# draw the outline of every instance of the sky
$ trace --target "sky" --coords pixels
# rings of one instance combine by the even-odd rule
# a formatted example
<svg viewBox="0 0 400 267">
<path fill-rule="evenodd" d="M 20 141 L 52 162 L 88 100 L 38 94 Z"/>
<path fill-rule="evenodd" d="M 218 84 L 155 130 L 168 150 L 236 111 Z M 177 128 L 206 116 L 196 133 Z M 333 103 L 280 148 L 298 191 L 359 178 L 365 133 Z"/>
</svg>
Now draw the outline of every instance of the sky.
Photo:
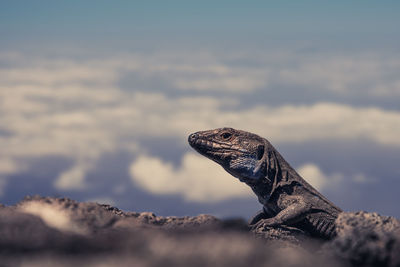
<svg viewBox="0 0 400 267">
<path fill-rule="evenodd" d="M 222 217 L 250 217 L 262 207 L 247 186 L 228 174 L 217 164 L 197 154 L 187 143 L 187 136 L 192 132 L 228 126 L 256 133 L 268 139 L 297 171 L 315 187 L 345 211 L 364 210 L 399 217 L 400 155 L 400 22 L 398 1 L 122 1 L 3 1 L 0 6 L 0 203 L 11 205 L 28 195 L 67 197 L 80 201 L 94 201 L 111 204 L 128 211 L 151 211 L 164 216 L 180 216 L 204 213 Z"/>
</svg>

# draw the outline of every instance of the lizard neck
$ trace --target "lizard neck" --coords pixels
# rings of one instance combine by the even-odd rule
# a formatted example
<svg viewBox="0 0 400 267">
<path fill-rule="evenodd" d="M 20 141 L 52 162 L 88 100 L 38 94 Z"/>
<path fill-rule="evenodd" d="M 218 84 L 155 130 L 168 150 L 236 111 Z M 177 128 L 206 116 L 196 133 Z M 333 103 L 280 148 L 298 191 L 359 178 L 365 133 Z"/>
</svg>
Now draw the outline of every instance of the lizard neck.
<svg viewBox="0 0 400 267">
<path fill-rule="evenodd" d="M 297 173 L 275 149 L 270 145 L 265 158 L 264 167 L 264 172 L 262 178 L 251 184 L 248 184 L 252 189 L 254 193 L 258 196 L 258 199 L 261 204 L 265 205 L 277 189 L 283 186 L 292 184 L 292 183 L 301 181 L 302 179 Z"/>
<path fill-rule="evenodd" d="M 299 186 L 303 189 L 302 193 L 307 192 L 312 195 L 317 197 L 324 202 L 336 212 L 340 212 L 342 210 L 336 206 L 316 190 L 295 171 L 279 153 L 271 146 L 268 157 L 267 162 L 265 169 L 265 175 L 261 181 L 253 188 L 252 186 L 253 191 L 257 194 L 259 201 L 261 204 L 265 205 L 272 196 L 276 190 L 285 186 L 290 186 L 292 190 Z M 264 189 L 266 191 L 261 191 Z"/>
<path fill-rule="evenodd" d="M 248 184 L 257 196 L 260 203 L 264 205 L 267 203 L 273 193 L 279 185 L 282 180 L 282 170 L 280 164 L 281 157 L 277 153 L 275 149 L 271 146 L 266 152 L 267 154 L 264 160 L 264 167 L 263 176 L 258 180 L 254 182 L 248 183 Z"/>
</svg>

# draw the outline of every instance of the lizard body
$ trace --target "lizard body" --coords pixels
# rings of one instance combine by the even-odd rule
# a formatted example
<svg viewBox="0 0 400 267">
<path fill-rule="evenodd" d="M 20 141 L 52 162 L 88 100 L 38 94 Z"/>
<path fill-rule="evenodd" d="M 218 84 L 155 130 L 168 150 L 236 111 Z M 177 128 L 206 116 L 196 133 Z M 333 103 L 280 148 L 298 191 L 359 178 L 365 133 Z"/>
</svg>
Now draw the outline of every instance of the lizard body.
<svg viewBox="0 0 400 267">
<path fill-rule="evenodd" d="M 232 175 L 248 185 L 258 197 L 259 202 L 263 205 L 263 209 L 248 223 L 254 228 L 262 228 L 267 226 L 286 225 L 294 226 L 316 236 L 327 239 L 334 237 L 336 233 L 334 222 L 341 210 L 328 200 L 301 177 L 266 139 L 251 133 L 230 128 L 219 128 L 219 129 L 197 132 L 190 135 L 188 139 L 189 144 L 198 152 L 216 162 Z"/>
</svg>

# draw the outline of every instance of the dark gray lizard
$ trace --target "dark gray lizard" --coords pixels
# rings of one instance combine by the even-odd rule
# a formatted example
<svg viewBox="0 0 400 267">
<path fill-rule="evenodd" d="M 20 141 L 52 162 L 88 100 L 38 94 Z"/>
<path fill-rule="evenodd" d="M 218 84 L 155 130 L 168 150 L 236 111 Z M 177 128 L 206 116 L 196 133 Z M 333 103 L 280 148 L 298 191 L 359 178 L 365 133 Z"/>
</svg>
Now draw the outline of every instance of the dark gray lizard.
<svg viewBox="0 0 400 267">
<path fill-rule="evenodd" d="M 301 177 L 285 160 L 267 140 L 255 134 L 230 128 L 222 128 L 213 130 L 202 131 L 191 134 L 188 139 L 189 144 L 198 152 L 221 165 L 226 171 L 252 188 L 263 208 L 249 223 L 254 228 L 261 228 L 280 225 L 294 226 L 314 236 L 329 239 L 336 235 L 334 222 L 341 210 L 328 200 Z"/>
</svg>

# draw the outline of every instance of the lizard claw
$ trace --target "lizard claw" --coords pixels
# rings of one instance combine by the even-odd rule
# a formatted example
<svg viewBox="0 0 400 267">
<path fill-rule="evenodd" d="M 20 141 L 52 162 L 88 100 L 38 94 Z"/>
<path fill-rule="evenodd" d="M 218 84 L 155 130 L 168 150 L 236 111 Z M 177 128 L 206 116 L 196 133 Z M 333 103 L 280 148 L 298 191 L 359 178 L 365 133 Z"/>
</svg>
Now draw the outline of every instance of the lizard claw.
<svg viewBox="0 0 400 267">
<path fill-rule="evenodd" d="M 268 218 L 266 219 L 262 219 L 257 222 L 256 223 L 251 225 L 251 230 L 266 229 L 264 228 L 278 225 L 272 218 Z"/>
<path fill-rule="evenodd" d="M 260 221 L 260 220 L 268 218 L 268 214 L 266 213 L 264 209 L 263 209 L 259 211 L 248 221 L 249 226 L 250 225 L 253 225 Z"/>
</svg>

